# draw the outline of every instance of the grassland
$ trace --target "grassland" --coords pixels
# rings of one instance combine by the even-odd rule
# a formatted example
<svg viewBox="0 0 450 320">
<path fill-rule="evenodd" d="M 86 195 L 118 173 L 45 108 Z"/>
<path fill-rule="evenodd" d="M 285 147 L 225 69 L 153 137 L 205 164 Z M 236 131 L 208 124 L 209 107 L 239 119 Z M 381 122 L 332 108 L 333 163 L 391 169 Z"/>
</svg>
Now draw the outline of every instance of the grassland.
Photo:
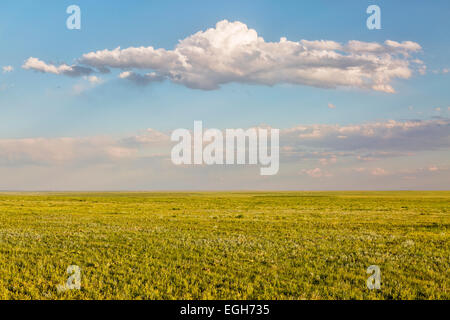
<svg viewBox="0 0 450 320">
<path fill-rule="evenodd" d="M 449 299 L 449 264 L 450 248 L 449 227 L 450 192 L 306 192 L 238 193 L 82 193 L 0 194 L 0 299 L 9 299 Z M 66 270 L 69 265 L 79 265 L 82 270 L 81 289 L 58 293 L 56 287 L 67 280 Z M 382 285 L 381 290 L 370 291 L 366 287 L 368 265 L 377 265 L 381 267 Z"/>
</svg>

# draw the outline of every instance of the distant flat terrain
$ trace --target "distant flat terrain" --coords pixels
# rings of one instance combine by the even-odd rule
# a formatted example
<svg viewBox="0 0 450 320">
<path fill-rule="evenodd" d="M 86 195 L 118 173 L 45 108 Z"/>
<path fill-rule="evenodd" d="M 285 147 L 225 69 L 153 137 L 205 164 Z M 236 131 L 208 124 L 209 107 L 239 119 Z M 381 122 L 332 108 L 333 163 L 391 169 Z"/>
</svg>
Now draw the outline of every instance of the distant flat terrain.
<svg viewBox="0 0 450 320">
<path fill-rule="evenodd" d="M 434 192 L 239 192 L 205 193 L 0 193 L 0 299 L 450 299 L 449 265 L 450 249 L 450 191 Z M 70 264 L 81 267 L 81 289 L 58 292 L 57 286 L 65 283 L 68 277 L 66 270 Z M 378 265 L 381 271 L 381 290 L 368 290 L 366 269 L 371 265 Z"/>
</svg>

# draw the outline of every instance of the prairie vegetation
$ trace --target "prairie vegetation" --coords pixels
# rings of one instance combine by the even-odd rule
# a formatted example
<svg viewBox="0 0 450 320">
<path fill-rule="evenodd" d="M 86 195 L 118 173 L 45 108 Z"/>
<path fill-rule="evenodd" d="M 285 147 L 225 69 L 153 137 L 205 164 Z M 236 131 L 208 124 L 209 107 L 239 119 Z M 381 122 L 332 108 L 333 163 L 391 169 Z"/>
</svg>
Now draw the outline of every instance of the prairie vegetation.
<svg viewBox="0 0 450 320">
<path fill-rule="evenodd" d="M 240 192 L 204 193 L 0 193 L 0 299 L 449 299 L 450 219 L 449 215 L 450 191 L 436 192 Z M 66 269 L 70 264 L 81 267 L 81 290 L 58 292 L 56 288 L 67 280 Z M 368 290 L 366 270 L 372 264 L 381 268 L 381 290 Z"/>
</svg>

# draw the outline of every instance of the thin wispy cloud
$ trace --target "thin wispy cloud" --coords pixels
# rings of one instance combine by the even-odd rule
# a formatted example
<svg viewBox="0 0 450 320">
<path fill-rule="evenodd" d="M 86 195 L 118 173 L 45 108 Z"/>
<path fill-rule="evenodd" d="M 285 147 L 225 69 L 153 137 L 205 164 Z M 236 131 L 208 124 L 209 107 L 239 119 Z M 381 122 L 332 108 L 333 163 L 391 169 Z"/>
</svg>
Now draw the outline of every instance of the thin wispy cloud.
<svg viewBox="0 0 450 320">
<path fill-rule="evenodd" d="M 331 177 L 333 175 L 328 172 L 319 168 L 315 168 L 311 169 L 304 169 L 300 172 L 303 174 L 305 174 L 313 178 Z"/>
<path fill-rule="evenodd" d="M 321 166 L 329 166 L 338 163 L 338 156 L 345 157 L 352 157 L 363 162 L 406 156 L 414 157 L 412 150 L 417 152 L 444 149 L 450 145 L 450 119 L 436 119 L 425 121 L 389 121 L 350 125 L 345 126 L 321 124 L 311 125 L 303 125 L 280 130 L 281 159 L 288 162 L 303 159 L 316 159 Z M 85 160 L 93 159 L 102 160 L 114 158 L 114 155 L 121 154 L 120 158 L 127 157 L 152 154 L 164 154 L 169 155 L 172 145 L 169 138 L 170 134 L 149 128 L 134 135 L 120 138 L 102 137 L 70 138 L 71 137 L 53 138 L 0 139 L 0 163 L 4 165 L 24 163 L 54 163 L 84 159 Z M 348 139 L 338 139 L 338 134 L 345 134 Z"/>
<path fill-rule="evenodd" d="M 281 144 L 297 148 L 302 147 L 310 147 L 344 151 L 354 150 L 389 151 L 407 151 L 430 150 L 450 147 L 450 120 L 446 118 L 439 118 L 430 120 L 396 121 L 392 120 L 380 122 L 370 122 L 361 124 L 349 125 L 338 125 L 322 124 L 304 125 L 282 130 L 280 134 Z"/>
</svg>

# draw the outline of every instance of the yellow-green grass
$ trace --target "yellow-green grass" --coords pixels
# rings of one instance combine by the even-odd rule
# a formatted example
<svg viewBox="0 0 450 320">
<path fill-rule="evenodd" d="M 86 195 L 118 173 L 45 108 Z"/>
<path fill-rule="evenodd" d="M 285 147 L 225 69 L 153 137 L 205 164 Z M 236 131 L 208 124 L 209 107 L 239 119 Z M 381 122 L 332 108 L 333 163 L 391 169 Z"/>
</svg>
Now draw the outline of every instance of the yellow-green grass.
<svg viewBox="0 0 450 320">
<path fill-rule="evenodd" d="M 449 219 L 450 191 L 436 192 L 271 192 L 169 193 L 0 193 L 0 299 L 449 299 L 449 258 L 450 252 Z M 81 269 L 81 289 L 59 293 L 56 288 L 67 280 L 66 268 L 70 265 L 78 265 Z M 382 281 L 380 290 L 368 290 L 366 286 L 366 268 L 371 265 L 379 265 Z"/>
</svg>

